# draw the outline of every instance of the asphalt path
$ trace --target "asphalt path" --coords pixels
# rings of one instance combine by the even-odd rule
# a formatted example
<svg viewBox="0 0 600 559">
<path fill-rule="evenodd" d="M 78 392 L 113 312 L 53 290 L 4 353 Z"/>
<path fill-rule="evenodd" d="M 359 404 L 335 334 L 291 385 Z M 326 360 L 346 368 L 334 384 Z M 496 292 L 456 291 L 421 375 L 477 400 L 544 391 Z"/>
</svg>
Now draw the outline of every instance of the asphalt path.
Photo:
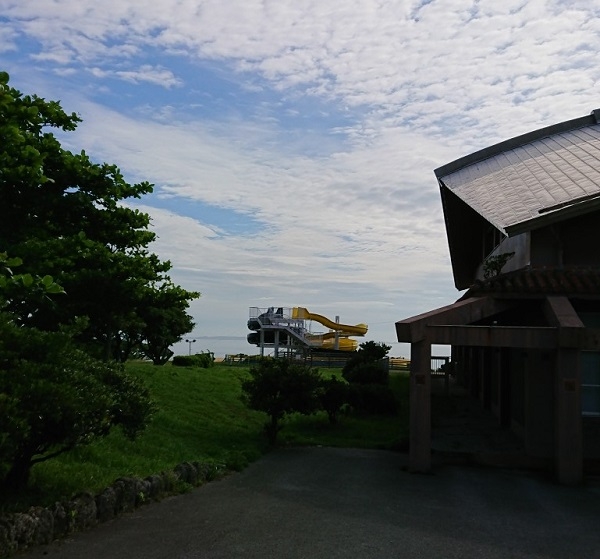
<svg viewBox="0 0 600 559">
<path fill-rule="evenodd" d="M 563 487 L 532 473 L 517 471 L 458 466 L 438 466 L 432 475 L 409 474 L 404 468 L 406 455 L 384 451 L 320 448 L 275 450 L 244 470 L 180 496 L 165 499 L 63 541 L 30 550 L 19 557 L 61 559 L 254 559 L 417 558 L 504 559 L 508 558 L 549 559 L 600 559 L 600 483 L 574 488 Z"/>
</svg>

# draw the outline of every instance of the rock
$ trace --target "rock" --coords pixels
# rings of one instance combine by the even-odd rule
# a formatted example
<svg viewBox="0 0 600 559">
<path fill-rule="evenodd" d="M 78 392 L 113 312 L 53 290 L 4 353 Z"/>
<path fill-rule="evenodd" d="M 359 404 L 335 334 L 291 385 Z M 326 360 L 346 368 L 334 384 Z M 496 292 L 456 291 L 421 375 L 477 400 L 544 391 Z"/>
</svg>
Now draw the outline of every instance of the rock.
<svg viewBox="0 0 600 559">
<path fill-rule="evenodd" d="M 192 485 L 197 485 L 198 481 L 198 472 L 190 462 L 184 462 L 177 465 L 174 469 L 174 471 L 179 480 Z"/>
<path fill-rule="evenodd" d="M 85 492 L 78 495 L 68 503 L 68 507 L 67 512 L 70 518 L 69 532 L 82 531 L 98 524 L 97 517 L 97 511 L 96 502 L 94 496 L 90 493 Z"/>
<path fill-rule="evenodd" d="M 52 508 L 50 509 L 53 516 L 54 532 L 54 537 L 57 538 L 62 537 L 68 534 L 69 532 L 70 525 L 67 512 L 64 505 L 60 502 L 56 502 Z"/>
<path fill-rule="evenodd" d="M 52 513 L 49 509 L 41 507 L 32 507 L 28 512 L 35 521 L 36 530 L 33 539 L 33 544 L 50 544 L 54 539 L 54 517 Z"/>
<path fill-rule="evenodd" d="M 16 540 L 13 518 L 14 515 L 4 515 L 0 517 L 0 557 L 6 557 L 15 552 L 18 548 L 18 544 Z"/>
<path fill-rule="evenodd" d="M 165 492 L 163 481 L 160 475 L 156 475 L 147 476 L 146 481 L 148 484 L 148 497 L 154 500 L 160 498 L 161 494 Z"/>
<path fill-rule="evenodd" d="M 116 517 L 117 503 L 117 497 L 113 487 L 106 487 L 96 498 L 97 518 L 99 522 L 105 522 Z"/>
<path fill-rule="evenodd" d="M 113 485 L 116 496 L 116 505 L 115 510 L 117 514 L 124 512 L 130 512 L 135 509 L 136 497 L 136 480 L 132 478 L 118 478 Z"/>
</svg>

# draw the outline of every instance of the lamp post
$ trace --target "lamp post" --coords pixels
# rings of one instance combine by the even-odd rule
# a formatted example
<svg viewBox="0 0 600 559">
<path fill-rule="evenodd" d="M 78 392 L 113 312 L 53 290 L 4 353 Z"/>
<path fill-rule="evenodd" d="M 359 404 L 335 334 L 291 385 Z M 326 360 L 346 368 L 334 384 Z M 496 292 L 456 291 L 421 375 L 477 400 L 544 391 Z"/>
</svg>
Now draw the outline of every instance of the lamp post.
<svg viewBox="0 0 600 559">
<path fill-rule="evenodd" d="M 189 349 L 189 353 L 187 354 L 191 355 L 191 351 L 192 343 L 196 342 L 196 339 L 188 339 L 184 340 L 188 343 Z"/>
</svg>

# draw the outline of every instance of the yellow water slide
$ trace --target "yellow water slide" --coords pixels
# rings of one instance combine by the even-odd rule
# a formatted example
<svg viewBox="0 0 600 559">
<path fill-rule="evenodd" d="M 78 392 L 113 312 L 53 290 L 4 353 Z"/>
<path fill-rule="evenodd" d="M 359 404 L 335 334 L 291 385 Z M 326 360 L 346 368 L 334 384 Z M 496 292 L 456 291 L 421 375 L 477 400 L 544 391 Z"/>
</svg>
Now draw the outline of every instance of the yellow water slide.
<svg viewBox="0 0 600 559">
<path fill-rule="evenodd" d="M 306 335 L 307 339 L 311 341 L 311 343 L 323 349 L 331 350 L 352 351 L 356 351 L 358 347 L 358 342 L 354 339 L 349 338 L 339 334 L 336 341 L 335 333 L 331 332 L 319 335 Z"/>
<path fill-rule="evenodd" d="M 292 318 L 297 319 L 313 320 L 323 325 L 331 330 L 338 332 L 342 336 L 364 336 L 367 332 L 368 328 L 367 324 L 348 325 L 335 322 L 322 315 L 309 312 L 306 308 L 300 307 L 296 307 L 292 309 Z"/>
</svg>

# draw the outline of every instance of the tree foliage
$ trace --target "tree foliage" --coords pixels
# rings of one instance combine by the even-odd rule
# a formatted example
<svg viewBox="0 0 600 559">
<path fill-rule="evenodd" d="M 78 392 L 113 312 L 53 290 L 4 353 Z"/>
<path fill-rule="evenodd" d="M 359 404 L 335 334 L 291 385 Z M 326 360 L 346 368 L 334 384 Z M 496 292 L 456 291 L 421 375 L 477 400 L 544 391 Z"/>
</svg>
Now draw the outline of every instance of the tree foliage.
<svg viewBox="0 0 600 559">
<path fill-rule="evenodd" d="M 120 367 L 95 360 L 74 346 L 67 332 L 44 332 L 32 327 L 18 327 L 7 313 L 0 313 L 0 485 L 15 489 L 26 485 L 32 465 L 108 434 L 113 427 L 120 426 L 129 437 L 135 437 L 151 418 L 153 405 L 144 386 L 133 378 L 125 375 Z"/>
<path fill-rule="evenodd" d="M 115 427 L 119 426 L 132 438 L 148 423 L 154 408 L 145 386 L 126 375 L 118 362 L 126 359 L 134 350 L 144 350 L 157 362 L 163 361 L 169 346 L 194 326 L 186 311 L 191 300 L 200 295 L 173 284 L 168 274 L 172 264 L 162 261 L 147 248 L 156 236 L 149 229 L 150 217 L 131 206 L 130 201 L 152 191 L 150 183 L 128 184 L 115 165 L 94 163 L 85 152 L 75 154 L 64 149 L 51 130 L 73 131 L 80 120 L 77 115 L 64 112 L 59 103 L 24 94 L 9 86 L 9 75 L 0 71 L 0 291 L 0 485 L 17 488 L 26 483 L 32 465 L 109 433 Z"/>
<path fill-rule="evenodd" d="M 121 426 L 128 437 L 135 437 L 151 418 L 154 406 L 145 387 L 136 380 L 125 375 L 120 368 L 94 359 L 73 344 L 71 332 L 66 331 L 45 332 L 34 327 L 19 324 L 14 314 L 5 310 L 13 301 L 39 300 L 64 293 L 62 289 L 50 276 L 34 277 L 27 274 L 14 274 L 13 269 L 21 265 L 21 258 L 10 258 L 4 253 L 0 253 L 0 362 L 0 486 L 16 490 L 26 484 L 32 467 L 36 464 L 105 435 L 115 426 Z"/>
<path fill-rule="evenodd" d="M 185 312 L 188 306 L 189 292 L 169 282 L 155 289 L 144 289 L 139 314 L 143 324 L 140 334 L 141 344 L 140 350 L 144 356 L 152 360 L 155 365 L 162 365 L 172 356 L 172 352 L 168 347 L 194 328 L 194 324 L 190 316 Z"/>
<path fill-rule="evenodd" d="M 0 73 L 0 188 L 3 202 L 0 206 L 0 249 L 23 259 L 23 273 L 40 276 L 51 275 L 67 294 L 59 305 L 51 301 L 13 301 L 9 310 L 18 314 L 21 321 L 44 330 L 56 330 L 59 324 L 70 324 L 78 317 L 88 317 L 85 329 L 78 334 L 78 339 L 99 357 L 122 361 L 143 344 L 156 357 L 194 326 L 186 312 L 189 302 L 200 295 L 174 285 L 169 278 L 170 262 L 161 260 L 147 249 L 156 236 L 149 228 L 150 216 L 130 206 L 130 202 L 153 190 L 148 182 L 128 184 L 116 166 L 92 161 L 85 152 L 73 153 L 64 149 L 49 129 L 73 131 L 81 119 L 76 115 L 65 113 L 58 102 L 22 94 L 8 85 L 8 74 Z"/>
</svg>

